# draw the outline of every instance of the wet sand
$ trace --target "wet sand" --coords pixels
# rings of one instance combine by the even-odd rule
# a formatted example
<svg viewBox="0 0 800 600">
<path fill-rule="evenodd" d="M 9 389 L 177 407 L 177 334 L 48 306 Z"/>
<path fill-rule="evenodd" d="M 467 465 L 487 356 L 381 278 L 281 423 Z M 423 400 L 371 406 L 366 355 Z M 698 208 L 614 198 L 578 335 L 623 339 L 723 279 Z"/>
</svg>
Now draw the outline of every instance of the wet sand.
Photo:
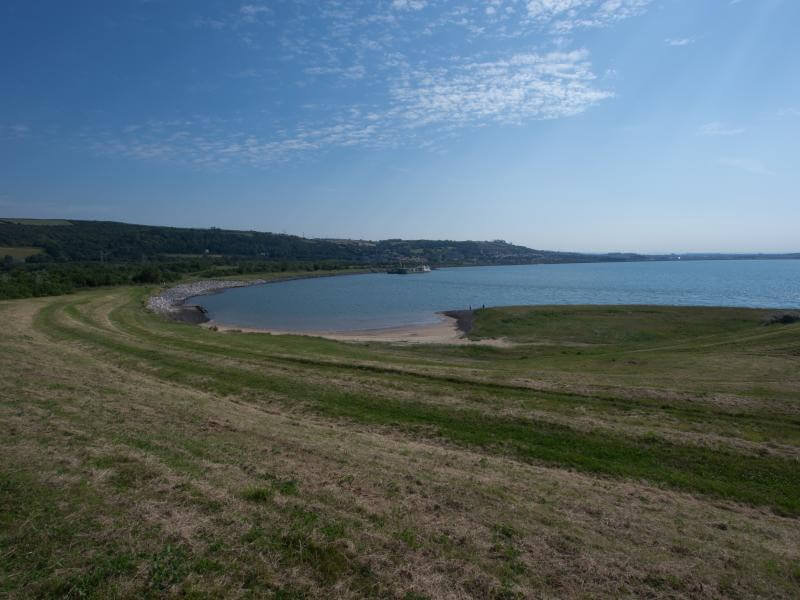
<svg viewBox="0 0 800 600">
<path fill-rule="evenodd" d="M 425 325 L 412 325 L 379 329 L 352 331 L 286 331 L 270 329 L 240 327 L 219 323 L 212 320 L 200 325 L 206 328 L 214 328 L 218 331 L 237 331 L 247 333 L 264 333 L 274 335 L 299 335 L 331 339 L 339 341 L 362 342 L 385 342 L 405 344 L 485 345 L 499 347 L 508 347 L 513 345 L 506 340 L 498 339 L 474 341 L 466 337 L 464 332 L 459 327 L 459 319 L 444 313 L 440 313 L 441 322 L 435 324 Z"/>
</svg>

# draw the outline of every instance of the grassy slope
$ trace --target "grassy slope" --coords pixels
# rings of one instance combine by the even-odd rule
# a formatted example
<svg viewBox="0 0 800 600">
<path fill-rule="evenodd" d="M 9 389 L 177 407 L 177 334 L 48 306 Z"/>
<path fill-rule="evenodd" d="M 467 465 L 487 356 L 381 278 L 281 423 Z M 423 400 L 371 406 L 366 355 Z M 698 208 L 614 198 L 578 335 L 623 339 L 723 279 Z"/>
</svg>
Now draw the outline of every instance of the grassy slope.
<svg viewBox="0 0 800 600">
<path fill-rule="evenodd" d="M 480 312 L 473 336 L 507 336 L 521 343 L 514 347 L 402 347 L 378 344 L 344 344 L 315 338 L 219 333 L 166 322 L 141 311 L 143 289 L 115 289 L 60 298 L 0 303 L 0 317 L 8 325 L 0 341 L 0 417 L 5 461 L 0 470 L 0 595 L 153 596 L 189 594 L 228 597 L 464 597 L 617 596 L 794 597 L 800 590 L 800 408 L 800 325 L 763 326 L 764 310 L 568 307 L 492 309 Z"/>
</svg>

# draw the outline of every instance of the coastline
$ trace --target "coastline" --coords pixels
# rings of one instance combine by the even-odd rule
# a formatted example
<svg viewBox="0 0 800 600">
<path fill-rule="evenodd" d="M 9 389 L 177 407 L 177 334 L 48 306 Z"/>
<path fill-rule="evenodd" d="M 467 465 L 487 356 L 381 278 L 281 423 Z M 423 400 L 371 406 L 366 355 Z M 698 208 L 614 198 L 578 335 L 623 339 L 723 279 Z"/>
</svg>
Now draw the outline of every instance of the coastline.
<svg viewBox="0 0 800 600">
<path fill-rule="evenodd" d="M 398 326 L 378 329 L 347 331 L 297 331 L 235 326 L 210 320 L 199 325 L 204 328 L 222 332 L 241 333 L 256 333 L 274 335 L 288 335 L 318 337 L 339 341 L 356 342 L 382 342 L 404 344 L 480 345 L 499 347 L 510 347 L 514 344 L 504 339 L 471 340 L 465 335 L 469 332 L 462 329 L 462 319 L 452 313 L 464 313 L 470 311 L 446 311 L 437 313 L 441 321 L 435 324 Z"/>
<path fill-rule="evenodd" d="M 175 321 L 203 327 L 210 330 L 226 332 L 260 333 L 274 335 L 296 335 L 325 338 L 339 341 L 362 342 L 383 342 L 417 344 L 482 345 L 505 347 L 513 345 L 506 340 L 488 340 L 474 341 L 466 337 L 472 326 L 473 312 L 465 310 L 444 311 L 436 314 L 441 318 L 439 323 L 423 325 L 408 325 L 377 329 L 350 331 L 299 331 L 244 327 L 217 322 L 208 318 L 206 309 L 201 304 L 185 304 L 189 298 L 217 293 L 227 289 L 282 282 L 308 278 L 343 275 L 353 273 L 337 273 L 324 275 L 294 276 L 285 278 L 244 280 L 202 280 L 180 284 L 166 289 L 148 298 L 145 304 L 148 310 Z"/>
<path fill-rule="evenodd" d="M 283 277 L 279 275 L 268 279 L 259 278 L 253 279 L 206 279 L 182 283 L 173 286 L 162 290 L 148 298 L 145 303 L 146 308 L 150 311 L 175 321 L 191 324 L 202 324 L 208 322 L 207 311 L 201 304 L 186 304 L 186 301 L 190 298 L 218 293 L 227 289 L 307 279 L 362 274 L 372 271 L 354 269 L 341 272 L 310 272 Z"/>
<path fill-rule="evenodd" d="M 166 289 L 148 298 L 145 304 L 148 310 L 176 321 L 192 324 L 202 324 L 208 322 L 207 311 L 202 305 L 196 304 L 187 305 L 186 302 L 189 298 L 216 293 L 227 289 L 265 284 L 269 281 L 261 279 L 256 279 L 251 281 L 239 280 L 202 280 L 180 284 Z"/>
</svg>

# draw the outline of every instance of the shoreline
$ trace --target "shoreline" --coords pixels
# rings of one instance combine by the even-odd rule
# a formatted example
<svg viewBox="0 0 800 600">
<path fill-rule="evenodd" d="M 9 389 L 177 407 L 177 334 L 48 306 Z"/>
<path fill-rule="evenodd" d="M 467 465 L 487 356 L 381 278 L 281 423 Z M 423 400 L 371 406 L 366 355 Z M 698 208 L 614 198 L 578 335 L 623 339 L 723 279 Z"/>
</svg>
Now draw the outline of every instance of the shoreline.
<svg viewBox="0 0 800 600">
<path fill-rule="evenodd" d="M 255 333 L 273 335 L 285 335 L 317 337 L 339 341 L 354 342 L 380 342 L 409 344 L 481 345 L 499 347 L 512 347 L 513 343 L 504 339 L 471 340 L 467 336 L 468 330 L 463 330 L 463 315 L 459 316 L 453 313 L 466 313 L 471 311 L 445 311 L 436 313 L 440 321 L 434 324 L 394 326 L 385 328 L 349 331 L 297 331 L 250 327 L 241 327 L 209 320 L 199 325 L 203 328 L 221 332 L 238 333 Z"/>
<path fill-rule="evenodd" d="M 166 289 L 148 298 L 145 303 L 146 309 L 175 321 L 198 325 L 209 322 L 206 309 L 201 304 L 186 304 L 187 299 L 194 297 L 213 294 L 227 289 L 266 284 L 268 280 L 256 279 L 251 281 L 239 280 L 202 280 L 180 284 Z"/>
<path fill-rule="evenodd" d="M 156 294 L 149 296 L 145 303 L 146 308 L 152 312 L 159 314 L 175 321 L 193 324 L 202 324 L 208 322 L 207 311 L 201 304 L 186 304 L 186 301 L 190 298 L 218 293 L 228 289 L 308 279 L 362 274 L 372 272 L 367 270 L 348 270 L 344 272 L 312 272 L 284 277 L 279 276 L 269 279 L 205 279 L 181 283 L 162 290 Z"/>
<path fill-rule="evenodd" d="M 339 276 L 355 273 L 331 273 L 321 275 L 295 276 L 270 280 L 261 279 L 247 280 L 202 280 L 180 284 L 163 290 L 149 297 L 145 303 L 147 309 L 174 321 L 199 326 L 213 331 L 255 333 L 275 335 L 295 335 L 326 338 L 339 341 L 366 342 L 372 341 L 415 344 L 486 345 L 502 347 L 512 346 L 507 340 L 470 340 L 466 336 L 472 328 L 473 310 L 451 310 L 436 313 L 440 321 L 434 324 L 393 326 L 386 328 L 350 331 L 299 331 L 239 326 L 213 321 L 207 315 L 207 311 L 201 304 L 185 304 L 189 298 L 213 294 L 229 289 L 319 277 Z"/>
</svg>

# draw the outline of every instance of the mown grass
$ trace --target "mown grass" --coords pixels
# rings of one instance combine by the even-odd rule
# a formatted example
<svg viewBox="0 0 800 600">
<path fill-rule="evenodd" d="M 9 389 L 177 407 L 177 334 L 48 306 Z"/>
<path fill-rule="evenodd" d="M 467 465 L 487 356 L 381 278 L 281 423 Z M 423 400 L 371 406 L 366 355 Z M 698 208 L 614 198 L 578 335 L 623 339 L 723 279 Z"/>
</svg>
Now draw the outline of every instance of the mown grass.
<svg viewBox="0 0 800 600">
<path fill-rule="evenodd" d="M 598 432 L 577 432 L 565 426 L 534 421 L 492 418 L 476 411 L 457 411 L 438 409 L 426 404 L 392 403 L 348 395 L 326 399 L 321 408 L 326 415 L 343 416 L 364 422 L 397 426 L 407 425 L 422 433 L 434 428 L 433 434 L 454 442 L 509 454 L 525 459 L 607 476 L 636 478 L 693 492 L 698 492 L 774 508 L 785 515 L 800 516 L 800 466 L 796 460 L 745 456 L 730 452 L 673 444 L 655 437 L 629 438 Z"/>
<path fill-rule="evenodd" d="M 765 325 L 768 318 L 783 311 L 756 309 L 720 309 L 704 307 L 514 307 L 507 309 L 487 309 L 481 312 L 474 331 L 475 336 L 502 336 L 519 343 L 511 349 L 453 348 L 443 351 L 442 355 L 479 361 L 493 371 L 501 371 L 506 379 L 531 376 L 563 386 L 567 384 L 606 389 L 616 396 L 630 395 L 630 390 L 653 391 L 652 396 L 675 400 L 678 395 L 702 402 L 721 395 L 742 396 L 760 400 L 751 404 L 759 413 L 772 412 L 783 414 L 794 412 L 800 399 L 800 379 L 795 368 L 800 352 L 799 325 Z"/>
<path fill-rule="evenodd" d="M 566 344 L 595 345 L 606 347 L 625 344 L 629 349 L 639 345 L 652 345 L 660 343 L 679 344 L 686 341 L 701 342 L 704 338 L 723 339 L 731 334 L 750 332 L 763 323 L 765 315 L 775 311 L 734 308 L 723 308 L 643 306 L 526 306 L 479 310 L 470 336 L 476 339 L 489 338 L 505 338 L 520 342 L 551 342 L 562 346 Z"/>
<path fill-rule="evenodd" d="M 763 311 L 634 307 L 519 308 L 479 311 L 476 332 L 515 338 L 515 347 L 408 347 L 380 344 L 346 344 L 318 338 L 215 332 L 168 322 L 142 311 L 143 289 L 98 290 L 62 298 L 0 303 L 7 331 L 0 339 L 0 418 L 4 460 L 0 468 L 0 593 L 9 597 L 101 597 L 434 598 L 448 595 L 477 598 L 587 597 L 795 597 L 800 590 L 797 518 L 800 514 L 800 414 L 796 401 L 798 324 L 762 325 Z"/>
<path fill-rule="evenodd" d="M 64 488 L 42 484 L 18 466 L 6 464 L 0 471 L 0 547 L 6 550 L 0 572 L 13 573 L 14 577 L 0 577 L 0 592 L 8 597 L 103 598 L 120 596 L 119 582 L 134 580 L 138 584 L 129 597 L 159 598 L 176 596 L 197 598 L 222 595 L 219 578 L 233 569 L 241 577 L 246 597 L 305 597 L 304 586 L 286 587 L 247 563 L 243 556 L 267 552 L 286 568 L 302 564 L 321 584 L 328 584 L 345 575 L 355 576 L 362 591 L 374 587 L 369 570 L 342 551 L 335 541 L 343 531 L 324 521 L 315 513 L 296 508 L 279 508 L 273 502 L 273 493 L 251 488 L 242 493 L 245 498 L 283 518 L 252 515 L 253 523 L 235 547 L 227 547 L 212 539 L 195 549 L 144 524 L 127 523 L 126 540 L 101 533 L 107 527 L 97 517 L 113 515 L 120 519 L 124 511 L 108 500 L 114 496 L 83 481 Z M 113 458 L 97 461 L 104 468 L 116 467 L 120 460 Z M 137 484 L 128 491 L 132 496 L 143 489 Z M 116 481 L 111 481 L 112 489 L 119 491 Z M 131 537 L 139 542 L 132 546 Z M 179 498 L 171 498 L 177 506 Z"/>
<path fill-rule="evenodd" d="M 84 551 L 91 551 L 93 558 L 91 566 L 85 569 L 80 553 L 62 553 L 62 549 L 75 543 L 76 536 L 103 527 L 94 517 L 103 502 L 102 494 L 81 483 L 63 487 L 43 484 L 28 472 L 6 462 L 0 469 L 0 546 L 6 550 L 0 572 L 19 564 L 25 568 L 15 572 L 16 577 L 0 577 L 0 593 L 7 597 L 13 597 L 25 590 L 44 597 L 104 597 L 115 578 L 129 575 L 135 571 L 136 558 L 121 540 L 105 539 L 99 544 L 96 538 L 91 548 L 83 547 Z"/>
<path fill-rule="evenodd" d="M 670 443 L 655 436 L 638 438 L 599 431 L 579 431 L 568 426 L 528 419 L 491 416 L 482 411 L 439 407 L 429 402 L 416 402 L 395 399 L 390 396 L 331 390 L 328 385 L 303 382 L 292 377 L 267 375 L 241 368 L 214 366 L 205 361 L 171 352 L 171 344 L 145 347 L 121 341 L 91 328 L 69 327 L 54 318 L 60 311 L 89 326 L 90 321 L 73 302 L 63 306 L 55 302 L 39 313 L 40 327 L 69 338 L 91 343 L 107 352 L 114 352 L 123 360 L 136 359 L 138 368 L 149 368 L 154 375 L 170 381 L 225 395 L 237 395 L 256 392 L 272 394 L 287 404 L 298 404 L 327 416 L 343 417 L 363 423 L 410 428 L 418 435 L 432 434 L 443 440 L 516 456 L 525 459 L 608 476 L 639 478 L 676 488 L 769 507 L 788 515 L 800 515 L 800 469 L 796 460 L 770 456 L 753 457 L 718 449 Z M 486 403 L 508 391 L 536 402 L 541 393 L 454 380 L 453 385 L 482 387 Z M 563 403 L 579 403 L 583 399 L 563 394 L 557 400 Z M 787 423 L 782 421 L 781 428 L 796 430 L 800 423 L 795 419 Z M 226 351 L 213 347 L 204 349 L 223 355 Z M 736 415 L 725 416 L 736 420 Z"/>
</svg>

